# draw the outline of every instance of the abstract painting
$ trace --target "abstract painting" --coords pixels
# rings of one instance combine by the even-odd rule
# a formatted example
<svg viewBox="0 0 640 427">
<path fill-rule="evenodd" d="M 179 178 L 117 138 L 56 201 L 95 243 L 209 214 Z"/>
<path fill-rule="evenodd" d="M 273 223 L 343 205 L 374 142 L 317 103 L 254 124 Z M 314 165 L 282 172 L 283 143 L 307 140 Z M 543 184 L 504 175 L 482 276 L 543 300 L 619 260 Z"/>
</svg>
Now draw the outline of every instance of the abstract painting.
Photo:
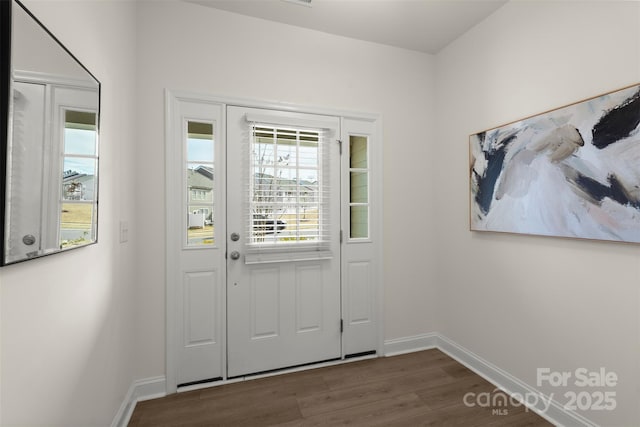
<svg viewBox="0 0 640 427">
<path fill-rule="evenodd" d="M 640 85 L 635 85 L 470 136 L 470 185 L 471 189 L 470 222 L 471 230 L 504 232 L 630 242 L 640 243 Z"/>
</svg>

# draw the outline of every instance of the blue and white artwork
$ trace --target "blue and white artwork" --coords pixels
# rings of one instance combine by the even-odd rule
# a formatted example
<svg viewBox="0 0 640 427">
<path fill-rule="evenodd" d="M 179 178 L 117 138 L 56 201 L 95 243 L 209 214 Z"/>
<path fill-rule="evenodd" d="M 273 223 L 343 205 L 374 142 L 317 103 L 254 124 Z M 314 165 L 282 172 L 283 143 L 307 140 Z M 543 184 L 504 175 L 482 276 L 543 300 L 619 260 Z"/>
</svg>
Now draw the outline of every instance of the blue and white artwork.
<svg viewBox="0 0 640 427">
<path fill-rule="evenodd" d="M 640 85 L 636 85 L 470 136 L 470 174 L 471 196 L 470 223 L 472 230 L 518 233 L 631 242 L 640 242 Z"/>
</svg>

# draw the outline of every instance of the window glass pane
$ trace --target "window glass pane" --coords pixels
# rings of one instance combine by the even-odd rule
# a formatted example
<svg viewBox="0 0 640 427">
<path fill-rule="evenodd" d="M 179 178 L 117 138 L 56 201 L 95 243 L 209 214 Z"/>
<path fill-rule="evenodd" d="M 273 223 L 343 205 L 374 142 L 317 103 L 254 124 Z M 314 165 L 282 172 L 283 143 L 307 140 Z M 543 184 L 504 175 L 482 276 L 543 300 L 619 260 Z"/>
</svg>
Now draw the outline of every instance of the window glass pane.
<svg viewBox="0 0 640 427">
<path fill-rule="evenodd" d="M 187 142 L 188 142 L 188 147 L 187 151 L 188 155 L 188 162 L 206 162 L 213 163 L 213 140 L 209 139 L 189 138 Z"/>
<path fill-rule="evenodd" d="M 64 157 L 64 172 L 72 172 L 78 174 L 94 175 L 96 170 L 96 159 L 92 157 Z"/>
<path fill-rule="evenodd" d="M 257 128 L 255 134 L 255 142 L 253 146 L 253 150 L 254 162 L 261 165 L 262 167 L 275 165 L 275 142 L 274 138 L 275 134 L 273 129 L 263 128 Z"/>
<path fill-rule="evenodd" d="M 64 144 L 64 150 L 65 154 L 92 156 L 97 156 L 96 131 L 96 114 L 92 112 L 86 112 L 66 110 L 65 115 Z"/>
<path fill-rule="evenodd" d="M 368 172 L 350 172 L 350 203 L 368 203 Z"/>
<path fill-rule="evenodd" d="M 296 244 L 304 242 L 322 240 L 321 206 L 318 194 L 319 189 L 321 157 L 320 152 L 320 131 L 290 128 L 279 128 L 257 125 L 253 128 L 251 168 L 252 187 L 249 195 L 251 211 L 251 244 Z"/>
<path fill-rule="evenodd" d="M 278 170 L 277 176 L 280 186 L 296 185 L 297 179 L 297 174 L 298 172 L 296 168 L 292 168 L 287 166 L 282 165 Z"/>
<path fill-rule="evenodd" d="M 369 224 L 369 201 L 368 197 L 369 193 L 368 152 L 368 138 L 365 136 L 359 136 L 351 135 L 349 139 L 350 175 L 350 238 L 368 238 Z"/>
<path fill-rule="evenodd" d="M 301 145 L 299 148 L 299 166 L 307 168 L 310 167 L 318 167 L 318 158 L 317 153 L 318 149 L 317 144 L 309 144 L 307 145 Z"/>
<path fill-rule="evenodd" d="M 277 146 L 277 153 L 278 159 L 277 164 L 281 166 L 294 166 L 298 164 L 297 147 L 295 141 L 285 140 L 284 141 L 280 139 Z"/>
<path fill-rule="evenodd" d="M 96 154 L 96 131 L 89 129 L 79 129 L 66 127 L 64 131 L 65 133 L 64 137 L 65 143 L 65 153 L 68 154 L 95 156 Z"/>
<path fill-rule="evenodd" d="M 74 246 L 90 243 L 93 239 L 93 231 L 92 229 L 95 204 L 91 203 L 62 203 L 62 207 L 60 223 L 60 245 L 62 249 Z"/>
<path fill-rule="evenodd" d="M 189 121 L 187 124 L 187 130 L 189 138 L 202 136 L 205 139 L 212 139 L 213 131 L 213 123 L 205 122 Z"/>
<path fill-rule="evenodd" d="M 192 122 L 188 122 L 187 149 L 187 162 L 198 162 L 213 163 L 214 159 L 213 125 L 210 123 Z"/>
<path fill-rule="evenodd" d="M 90 201 L 94 200 L 96 184 L 95 177 L 97 158 L 73 157 L 64 157 L 64 168 L 62 184 L 63 188 L 62 195 L 63 200 L 75 200 Z"/>
<path fill-rule="evenodd" d="M 350 206 L 350 238 L 368 238 L 368 206 Z"/>
<path fill-rule="evenodd" d="M 350 138 L 350 168 L 368 168 L 367 155 L 367 136 L 355 136 L 351 135 Z"/>
<path fill-rule="evenodd" d="M 194 204 L 189 206 L 189 209 L 187 213 L 188 223 L 188 245 L 209 245 L 214 243 L 213 213 L 210 206 L 199 206 Z"/>
<path fill-rule="evenodd" d="M 186 138 L 186 151 L 187 155 L 186 170 L 186 177 L 187 187 L 186 191 L 187 205 L 186 219 L 187 225 L 187 246 L 211 245 L 215 244 L 214 237 L 215 177 L 214 148 L 215 144 L 213 137 L 214 128 L 212 123 L 189 121 L 187 125 L 188 134 Z"/>
<path fill-rule="evenodd" d="M 316 187 L 318 186 L 319 173 L 318 169 L 309 169 L 299 168 L 300 185 L 310 186 L 312 185 Z"/>
</svg>

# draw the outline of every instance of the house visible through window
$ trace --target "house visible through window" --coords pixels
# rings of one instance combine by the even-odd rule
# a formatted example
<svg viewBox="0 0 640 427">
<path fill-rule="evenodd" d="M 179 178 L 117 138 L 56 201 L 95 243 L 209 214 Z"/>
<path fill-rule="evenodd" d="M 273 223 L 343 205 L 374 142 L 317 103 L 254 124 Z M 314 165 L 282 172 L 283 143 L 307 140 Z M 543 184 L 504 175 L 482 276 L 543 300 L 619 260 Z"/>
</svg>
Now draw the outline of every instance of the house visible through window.
<svg viewBox="0 0 640 427">
<path fill-rule="evenodd" d="M 328 184 L 324 178 L 325 152 L 321 130 L 287 127 L 277 127 L 255 124 L 252 129 L 252 139 L 250 153 L 250 191 L 249 196 L 250 216 L 250 244 L 263 246 L 268 245 L 295 245 L 316 244 L 328 240 L 328 229 L 326 207 Z"/>
<path fill-rule="evenodd" d="M 215 241 L 214 219 L 213 215 L 215 202 L 214 197 L 215 188 L 214 183 L 214 153 L 213 124 L 200 122 L 188 121 L 185 142 L 186 160 L 185 164 L 187 204 L 187 233 L 186 237 L 188 246 L 213 245 Z"/>
<path fill-rule="evenodd" d="M 86 243 L 95 239 L 95 218 L 97 205 L 96 195 L 97 184 L 96 179 L 97 163 L 96 112 L 89 112 L 66 110 L 65 115 L 63 154 L 63 169 L 61 199 L 60 234 L 60 247 L 64 248 Z"/>
</svg>

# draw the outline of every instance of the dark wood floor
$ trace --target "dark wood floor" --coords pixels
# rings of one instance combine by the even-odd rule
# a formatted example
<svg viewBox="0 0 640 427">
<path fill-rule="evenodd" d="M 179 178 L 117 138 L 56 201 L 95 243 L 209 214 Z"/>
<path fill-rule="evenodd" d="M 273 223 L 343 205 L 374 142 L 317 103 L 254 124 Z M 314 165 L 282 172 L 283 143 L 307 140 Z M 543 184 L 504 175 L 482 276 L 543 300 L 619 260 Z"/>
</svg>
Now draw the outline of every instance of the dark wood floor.
<svg viewBox="0 0 640 427">
<path fill-rule="evenodd" d="M 548 422 L 522 406 L 502 406 L 486 407 L 465 405 L 464 395 L 470 392 L 494 396 L 497 392 L 495 387 L 437 349 L 397 356 L 374 359 L 242 382 L 171 395 L 167 397 L 138 403 L 129 423 L 129 427 L 202 426 L 335 426 L 340 425 L 375 426 L 551 426 Z M 468 395 L 466 402 L 476 402 L 474 395 Z"/>
</svg>

